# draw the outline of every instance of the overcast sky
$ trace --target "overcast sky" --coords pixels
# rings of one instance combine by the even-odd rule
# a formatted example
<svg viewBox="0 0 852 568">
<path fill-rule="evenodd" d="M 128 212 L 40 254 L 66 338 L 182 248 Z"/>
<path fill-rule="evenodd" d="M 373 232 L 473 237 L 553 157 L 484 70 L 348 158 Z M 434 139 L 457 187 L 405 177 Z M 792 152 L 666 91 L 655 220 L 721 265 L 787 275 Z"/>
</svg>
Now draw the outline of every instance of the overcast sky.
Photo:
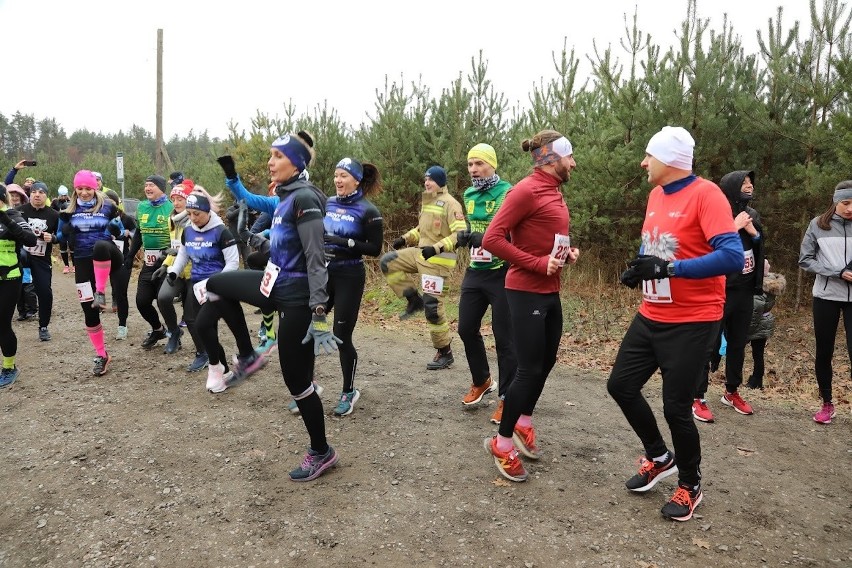
<svg viewBox="0 0 852 568">
<path fill-rule="evenodd" d="M 468 74 L 471 59 L 481 50 L 489 65 L 488 76 L 511 102 L 525 107 L 533 84 L 554 77 L 552 53 L 562 50 L 564 37 L 584 62 L 580 72 L 588 72 L 585 55 L 593 53 L 593 39 L 601 49 L 610 43 L 624 59 L 617 40 L 624 35 L 624 13 L 631 17 L 638 2 L 638 26 L 660 44 L 669 46 L 686 14 L 687 0 L 609 0 L 537 2 L 389 1 L 365 0 L 264 1 L 258 0 L 146 0 L 134 2 L 119 0 L 0 0 L 0 19 L 5 29 L 0 64 L 6 83 L 0 95 L 0 111 L 8 118 L 17 111 L 43 118 L 55 117 L 68 134 L 81 128 L 108 133 L 128 130 L 134 124 L 155 132 L 157 28 L 164 29 L 164 131 L 166 138 L 207 130 L 211 136 L 225 137 L 229 120 L 247 129 L 258 110 L 272 116 L 283 115 L 282 109 L 291 98 L 299 116 L 326 100 L 348 124 L 360 125 L 374 109 L 377 88 L 402 76 L 407 84 L 419 76 L 435 98 L 461 73 Z M 721 29 L 725 12 L 750 53 L 757 52 L 756 30 L 765 32 L 779 5 L 784 5 L 785 28 L 800 20 L 805 30 L 810 30 L 808 0 L 698 0 L 699 15 L 710 20 L 710 29 Z"/>
</svg>

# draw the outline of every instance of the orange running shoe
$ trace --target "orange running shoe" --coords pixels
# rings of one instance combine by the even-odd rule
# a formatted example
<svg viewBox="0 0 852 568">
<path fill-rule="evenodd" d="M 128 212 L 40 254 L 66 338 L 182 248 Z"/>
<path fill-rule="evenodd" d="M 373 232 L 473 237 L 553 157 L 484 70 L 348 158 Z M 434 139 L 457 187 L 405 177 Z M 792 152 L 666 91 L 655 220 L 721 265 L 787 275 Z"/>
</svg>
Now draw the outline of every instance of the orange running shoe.
<svg viewBox="0 0 852 568">
<path fill-rule="evenodd" d="M 516 424 L 513 434 L 513 441 L 516 448 L 525 456 L 531 459 L 537 460 L 540 456 L 539 450 L 536 444 L 536 438 L 533 426 L 523 427 Z"/>
<path fill-rule="evenodd" d="M 489 376 L 482 385 L 472 385 L 468 393 L 464 397 L 462 403 L 466 406 L 475 404 L 480 402 L 485 394 L 492 392 L 496 389 L 496 385 L 492 379 Z"/>
<path fill-rule="evenodd" d="M 519 457 L 517 452 L 514 448 L 508 452 L 500 452 L 496 446 L 496 436 L 484 439 L 484 447 L 492 456 L 500 474 L 511 481 L 522 482 L 526 480 L 528 475 Z"/>
<path fill-rule="evenodd" d="M 490 419 L 491 423 L 498 425 L 501 423 L 503 410 L 504 406 L 504 400 L 500 399 L 496 408 Z"/>
</svg>

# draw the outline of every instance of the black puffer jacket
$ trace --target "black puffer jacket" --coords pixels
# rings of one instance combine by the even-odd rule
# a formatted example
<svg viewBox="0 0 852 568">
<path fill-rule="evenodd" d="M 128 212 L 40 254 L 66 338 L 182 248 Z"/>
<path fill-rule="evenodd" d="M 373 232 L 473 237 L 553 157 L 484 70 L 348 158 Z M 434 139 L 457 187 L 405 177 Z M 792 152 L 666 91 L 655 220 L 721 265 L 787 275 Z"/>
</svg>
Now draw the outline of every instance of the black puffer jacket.
<svg viewBox="0 0 852 568">
<path fill-rule="evenodd" d="M 752 285 L 754 294 L 762 294 L 763 272 L 762 268 L 764 264 L 765 252 L 765 234 L 762 225 L 760 215 L 757 211 L 748 205 L 748 200 L 742 199 L 741 190 L 745 177 L 749 176 L 754 184 L 754 171 L 739 170 L 728 173 L 721 178 L 719 185 L 731 205 L 734 219 L 741 212 L 745 211 L 751 216 L 753 224 L 761 237 L 754 241 L 744 228 L 738 231 L 742 241 L 750 242 L 754 255 L 754 271 L 748 274 L 743 274 L 739 272 L 728 274 L 726 284 L 727 288 L 741 288 Z"/>
</svg>

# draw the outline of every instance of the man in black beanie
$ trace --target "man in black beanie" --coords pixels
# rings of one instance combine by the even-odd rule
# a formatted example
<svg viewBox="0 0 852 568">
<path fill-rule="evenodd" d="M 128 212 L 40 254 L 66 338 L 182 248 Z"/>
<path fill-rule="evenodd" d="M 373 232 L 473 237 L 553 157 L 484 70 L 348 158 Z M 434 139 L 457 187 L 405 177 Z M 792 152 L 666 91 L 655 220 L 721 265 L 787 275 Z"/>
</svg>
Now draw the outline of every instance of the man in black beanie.
<svg viewBox="0 0 852 568">
<path fill-rule="evenodd" d="M 139 313 L 151 326 L 151 331 L 142 343 L 142 348 L 149 349 L 155 346 L 157 342 L 167 337 L 167 333 L 153 304 L 158 295 L 163 278 L 153 276 L 165 259 L 164 251 L 170 247 L 169 218 L 173 210 L 173 205 L 166 194 L 167 182 L 161 175 L 151 175 L 146 178 L 144 189 L 146 200 L 140 201 L 137 210 L 137 230 L 132 239 L 129 253 L 125 261 L 125 267 L 131 269 L 138 250 L 143 249 L 143 265 L 139 275 L 136 298 L 136 303 Z"/>
</svg>

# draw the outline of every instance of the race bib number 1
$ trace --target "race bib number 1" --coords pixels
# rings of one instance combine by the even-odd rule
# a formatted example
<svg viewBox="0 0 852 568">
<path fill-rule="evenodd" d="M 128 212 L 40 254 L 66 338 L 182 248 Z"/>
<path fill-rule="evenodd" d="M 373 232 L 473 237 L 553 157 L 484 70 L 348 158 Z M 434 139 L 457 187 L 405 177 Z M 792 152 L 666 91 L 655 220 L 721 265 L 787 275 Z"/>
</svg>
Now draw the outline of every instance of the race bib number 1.
<svg viewBox="0 0 852 568">
<path fill-rule="evenodd" d="M 555 234 L 554 239 L 554 245 L 550 255 L 551 256 L 559 260 L 560 264 L 564 265 L 567 259 L 570 248 L 570 236 L 559 234 Z"/>
<path fill-rule="evenodd" d="M 673 303 L 669 278 L 657 280 L 642 280 L 643 292 L 643 297 L 645 301 L 652 303 Z"/>
<path fill-rule="evenodd" d="M 44 257 L 46 252 L 46 241 L 39 239 L 35 245 L 31 247 L 23 247 L 30 255 Z"/>
<path fill-rule="evenodd" d="M 260 291 L 265 297 L 269 297 L 279 274 L 281 269 L 276 265 L 270 261 L 267 264 L 260 282 Z"/>
<path fill-rule="evenodd" d="M 81 303 L 89 302 L 94 299 L 93 295 L 93 291 L 91 283 L 92 282 L 86 281 L 87 282 L 77 283 L 76 286 L 78 293 L 78 298 Z"/>
<path fill-rule="evenodd" d="M 443 290 L 444 282 L 444 278 L 441 277 L 423 274 L 421 277 L 421 284 L 423 293 L 434 295 L 441 295 Z"/>
</svg>

